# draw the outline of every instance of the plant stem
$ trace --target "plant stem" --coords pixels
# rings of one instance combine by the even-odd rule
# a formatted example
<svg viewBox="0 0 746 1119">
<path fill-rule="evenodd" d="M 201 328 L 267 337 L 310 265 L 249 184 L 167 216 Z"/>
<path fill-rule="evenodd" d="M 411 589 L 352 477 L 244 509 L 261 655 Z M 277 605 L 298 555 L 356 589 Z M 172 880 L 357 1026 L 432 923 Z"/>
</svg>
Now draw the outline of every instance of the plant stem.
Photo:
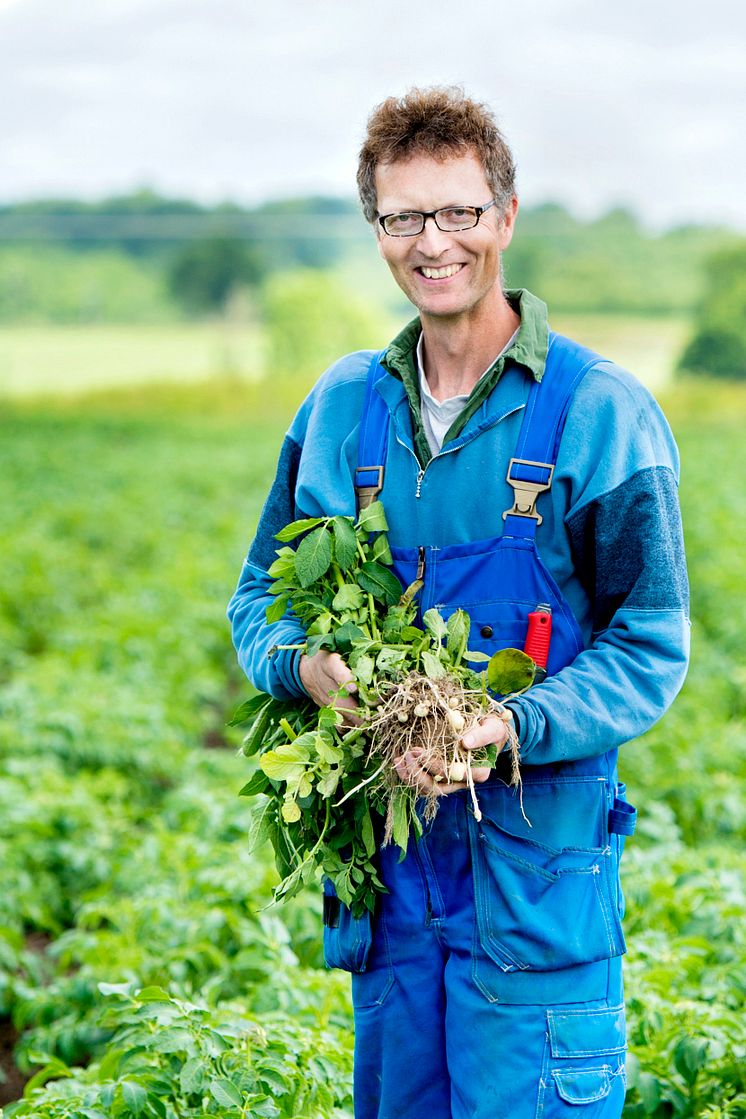
<svg viewBox="0 0 746 1119">
<path fill-rule="evenodd" d="M 380 637 L 375 618 L 375 601 L 372 594 L 368 592 L 367 596 L 368 600 L 369 622 L 372 636 L 374 640 L 378 641 Z"/>
<path fill-rule="evenodd" d="M 338 588 L 341 589 L 345 584 L 345 580 L 343 574 L 339 566 L 336 562 L 332 564 L 332 570 L 337 583 Z"/>
</svg>

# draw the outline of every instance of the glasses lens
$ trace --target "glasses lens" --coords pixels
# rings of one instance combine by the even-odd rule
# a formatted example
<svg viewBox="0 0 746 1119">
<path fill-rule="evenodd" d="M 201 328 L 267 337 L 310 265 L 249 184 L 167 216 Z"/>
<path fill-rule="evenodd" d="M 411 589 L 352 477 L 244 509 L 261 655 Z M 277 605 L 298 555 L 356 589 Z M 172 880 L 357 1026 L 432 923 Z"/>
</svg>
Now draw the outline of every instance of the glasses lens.
<svg viewBox="0 0 746 1119">
<path fill-rule="evenodd" d="M 436 220 L 438 227 L 444 231 L 457 231 L 470 228 L 477 224 L 478 216 L 475 207 L 449 207 L 437 211 Z"/>
<path fill-rule="evenodd" d="M 424 223 L 423 214 L 416 212 L 404 212 L 396 214 L 388 215 L 384 220 L 383 225 L 386 233 L 393 236 L 411 236 L 419 234 L 422 231 Z"/>
</svg>

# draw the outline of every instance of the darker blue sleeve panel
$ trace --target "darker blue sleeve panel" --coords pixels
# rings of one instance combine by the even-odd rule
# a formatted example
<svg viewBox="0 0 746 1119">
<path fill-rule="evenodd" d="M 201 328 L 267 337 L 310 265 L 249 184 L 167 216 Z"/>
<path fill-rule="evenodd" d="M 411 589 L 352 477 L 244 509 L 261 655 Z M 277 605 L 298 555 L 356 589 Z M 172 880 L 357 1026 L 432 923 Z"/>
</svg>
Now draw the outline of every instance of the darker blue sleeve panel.
<svg viewBox="0 0 746 1119">
<path fill-rule="evenodd" d="M 567 523 L 576 571 L 594 607 L 593 630 L 598 633 L 606 629 L 619 609 L 646 610 L 682 610 L 688 614 L 688 586 L 676 478 L 668 466 L 654 466 L 639 471 L 612 490 L 591 501 L 569 517 Z"/>
<path fill-rule="evenodd" d="M 300 651 L 296 648 L 277 648 L 277 646 L 297 646 L 305 640 L 305 630 L 289 609 L 282 619 L 269 626 L 266 621 L 266 609 L 275 601 L 269 590 L 273 580 L 266 572 L 276 558 L 276 551 L 279 545 L 274 535 L 296 517 L 295 490 L 302 447 L 288 435 L 281 448 L 275 479 L 261 514 L 257 531 L 227 612 L 240 665 L 255 687 L 283 700 L 305 694 L 299 673 Z"/>
<path fill-rule="evenodd" d="M 294 497 L 301 453 L 301 447 L 290 436 L 286 436 L 281 449 L 275 478 L 261 515 L 258 526 L 256 536 L 249 552 L 248 561 L 253 565 L 267 570 L 276 558 L 276 550 L 279 546 L 274 535 L 301 514 L 297 512 Z"/>
</svg>

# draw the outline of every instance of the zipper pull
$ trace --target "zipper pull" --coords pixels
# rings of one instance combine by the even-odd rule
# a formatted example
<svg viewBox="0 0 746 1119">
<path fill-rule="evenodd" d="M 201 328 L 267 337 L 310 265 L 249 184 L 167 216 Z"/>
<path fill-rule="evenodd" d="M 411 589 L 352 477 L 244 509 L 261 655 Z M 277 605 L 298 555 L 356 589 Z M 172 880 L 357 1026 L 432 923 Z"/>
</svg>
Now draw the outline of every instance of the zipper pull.
<svg viewBox="0 0 746 1119">
<path fill-rule="evenodd" d="M 416 573 L 416 580 L 424 580 L 426 561 L 426 551 L 424 546 L 419 546 L 418 551 L 418 563 Z"/>
<path fill-rule="evenodd" d="M 415 498 L 419 499 L 421 495 L 421 486 L 425 471 L 422 469 L 420 469 L 417 476 Z"/>
</svg>

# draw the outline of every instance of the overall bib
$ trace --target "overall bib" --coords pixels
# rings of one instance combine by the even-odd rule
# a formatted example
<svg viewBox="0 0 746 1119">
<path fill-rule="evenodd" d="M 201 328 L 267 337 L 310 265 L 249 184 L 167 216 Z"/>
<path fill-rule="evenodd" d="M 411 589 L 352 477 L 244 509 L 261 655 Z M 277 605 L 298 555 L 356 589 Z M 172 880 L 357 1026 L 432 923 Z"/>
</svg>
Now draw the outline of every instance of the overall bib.
<svg viewBox="0 0 746 1119">
<path fill-rule="evenodd" d="M 624 1099 L 625 1026 L 621 972 L 623 903 L 618 872 L 624 837 L 634 830 L 635 815 L 617 781 L 616 750 L 606 754 L 558 764 L 522 766 L 523 800 L 509 784 L 509 763 L 500 758 L 488 782 L 476 787 L 483 819 L 475 819 L 468 791 L 443 796 L 437 815 L 417 843 L 411 836 L 405 859 L 393 845 L 380 849 L 381 876 L 388 889 L 374 917 L 355 920 L 340 903 L 326 904 L 325 954 L 328 965 L 351 970 L 355 1016 L 355 1117 L 365 1119 L 619 1119 Z M 420 613 L 435 605 L 445 617 L 461 606 L 472 622 L 470 648 L 489 653 L 508 646 L 523 648 L 530 613 L 540 603 L 551 604 L 553 624 L 547 671 L 557 673 L 585 647 L 579 625 L 536 549 L 536 495 L 550 485 L 566 413 L 580 378 L 601 358 L 567 340 L 552 334 L 544 378 L 531 387 L 509 476 L 517 498 L 499 537 L 442 547 L 398 548 L 391 539 L 394 568 L 404 587 L 421 577 Z M 368 501 L 380 490 L 388 443 L 389 410 L 374 389 L 376 378 L 390 376 L 373 360 L 361 427 L 357 489 Z M 484 470 L 503 470 L 503 463 L 484 463 Z"/>
</svg>

